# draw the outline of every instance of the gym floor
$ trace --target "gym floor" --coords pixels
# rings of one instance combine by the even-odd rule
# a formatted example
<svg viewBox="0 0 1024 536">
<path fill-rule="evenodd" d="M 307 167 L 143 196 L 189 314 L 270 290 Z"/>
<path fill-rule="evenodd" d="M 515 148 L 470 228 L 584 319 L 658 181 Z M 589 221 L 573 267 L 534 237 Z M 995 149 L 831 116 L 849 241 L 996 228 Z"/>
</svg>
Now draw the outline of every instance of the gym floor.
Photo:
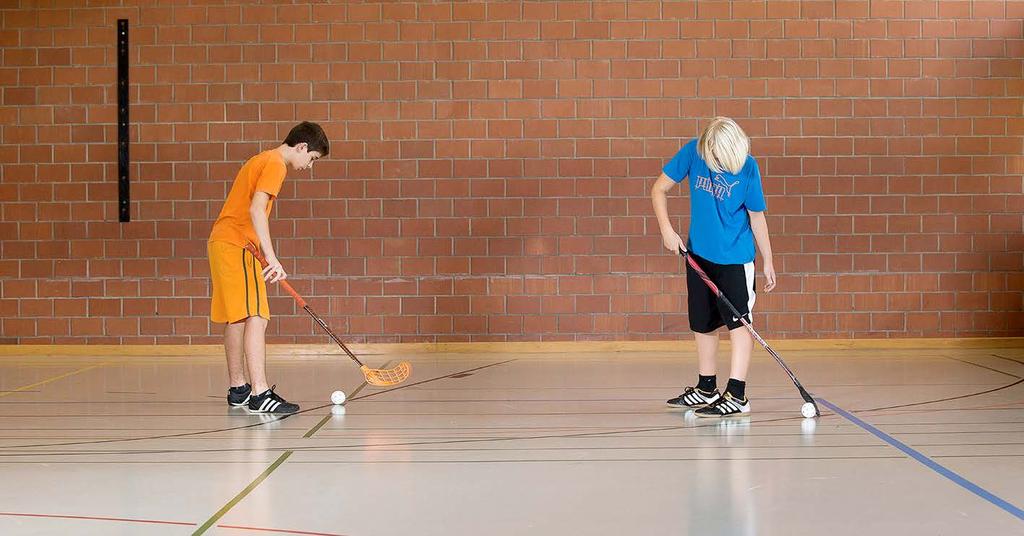
<svg viewBox="0 0 1024 536">
<path fill-rule="evenodd" d="M 374 367 L 406 357 L 413 363 L 413 378 L 389 390 L 364 385 L 358 369 L 334 355 L 273 356 L 268 366 L 283 395 L 302 404 L 302 413 L 285 418 L 253 415 L 224 403 L 224 365 L 221 355 L 144 357 L 8 355 L 0 359 L 0 475 L 0 534 L 382 534 L 457 535 L 588 534 L 842 535 L 883 534 L 1024 534 L 1024 488 L 1019 484 L 1024 467 L 1024 348 L 842 349 L 782 351 L 804 385 L 818 398 L 823 415 L 815 420 L 800 417 L 801 400 L 790 381 L 764 351 L 755 352 L 748 390 L 754 408 L 750 417 L 704 420 L 664 405 L 693 375 L 692 352 L 634 351 L 571 353 L 434 353 L 367 356 Z M 329 404 L 329 394 L 340 388 L 350 395 L 344 407 Z"/>
</svg>

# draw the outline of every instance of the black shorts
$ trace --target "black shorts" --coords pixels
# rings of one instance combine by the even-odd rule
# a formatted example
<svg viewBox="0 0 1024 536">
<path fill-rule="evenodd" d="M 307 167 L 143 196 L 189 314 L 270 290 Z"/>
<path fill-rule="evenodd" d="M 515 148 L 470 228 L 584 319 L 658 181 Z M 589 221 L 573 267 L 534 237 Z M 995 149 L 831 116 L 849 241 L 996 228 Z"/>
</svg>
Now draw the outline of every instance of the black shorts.
<svg viewBox="0 0 1024 536">
<path fill-rule="evenodd" d="M 694 270 L 687 264 L 688 313 L 691 331 L 702 333 L 710 333 L 725 325 L 731 330 L 742 326 L 742 322 L 734 316 L 728 306 L 721 302 Z M 755 300 L 754 281 L 754 262 L 743 264 L 717 264 L 695 255 L 691 251 L 690 255 L 724 294 L 746 321 L 751 322 L 750 314 Z"/>
</svg>

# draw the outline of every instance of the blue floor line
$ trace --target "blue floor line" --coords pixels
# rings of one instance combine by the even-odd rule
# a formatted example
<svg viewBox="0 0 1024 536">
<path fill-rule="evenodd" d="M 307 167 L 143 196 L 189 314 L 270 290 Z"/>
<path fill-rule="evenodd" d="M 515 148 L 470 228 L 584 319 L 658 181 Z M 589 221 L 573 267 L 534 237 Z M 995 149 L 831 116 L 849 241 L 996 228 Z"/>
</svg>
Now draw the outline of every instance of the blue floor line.
<svg viewBox="0 0 1024 536">
<path fill-rule="evenodd" d="M 1024 520 L 1024 510 L 1017 506 L 1001 498 L 936 462 L 925 455 L 839 407 L 822 398 L 815 398 L 816 401 L 892 446 L 898 449 L 917 461 L 960 486 L 991 503 L 1019 519 Z"/>
</svg>

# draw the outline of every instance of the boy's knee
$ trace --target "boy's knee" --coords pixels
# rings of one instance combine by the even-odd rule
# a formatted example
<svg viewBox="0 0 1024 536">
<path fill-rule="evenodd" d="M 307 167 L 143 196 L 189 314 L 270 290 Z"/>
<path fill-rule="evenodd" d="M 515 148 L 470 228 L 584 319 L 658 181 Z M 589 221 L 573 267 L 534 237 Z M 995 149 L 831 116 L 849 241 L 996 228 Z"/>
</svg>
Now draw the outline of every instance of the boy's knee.
<svg viewBox="0 0 1024 536">
<path fill-rule="evenodd" d="M 268 320 L 260 316 L 250 316 L 243 321 L 248 328 L 250 326 L 265 330 L 268 324 Z"/>
</svg>

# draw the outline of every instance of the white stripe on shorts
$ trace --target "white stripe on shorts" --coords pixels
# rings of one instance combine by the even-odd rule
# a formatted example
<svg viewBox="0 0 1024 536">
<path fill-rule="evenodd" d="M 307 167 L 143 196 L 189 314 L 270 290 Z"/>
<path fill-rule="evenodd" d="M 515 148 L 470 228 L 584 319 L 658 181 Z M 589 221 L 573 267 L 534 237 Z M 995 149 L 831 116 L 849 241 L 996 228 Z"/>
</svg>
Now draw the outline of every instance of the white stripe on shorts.
<svg viewBox="0 0 1024 536">
<path fill-rule="evenodd" d="M 746 287 L 748 291 L 748 300 L 747 304 L 748 318 L 751 324 L 753 323 L 753 306 L 756 300 L 756 294 L 754 290 L 754 262 L 749 262 L 744 264 L 744 268 L 746 277 Z"/>
</svg>

